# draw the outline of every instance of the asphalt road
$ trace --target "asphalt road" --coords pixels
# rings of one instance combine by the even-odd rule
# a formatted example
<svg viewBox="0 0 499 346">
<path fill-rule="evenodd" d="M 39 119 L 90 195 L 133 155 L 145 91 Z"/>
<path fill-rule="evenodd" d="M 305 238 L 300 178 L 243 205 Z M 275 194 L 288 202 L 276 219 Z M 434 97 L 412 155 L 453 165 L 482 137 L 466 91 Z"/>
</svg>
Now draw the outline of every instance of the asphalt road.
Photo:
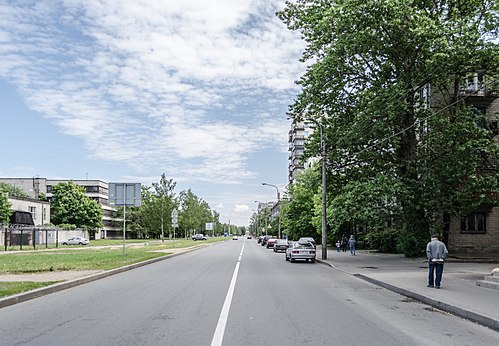
<svg viewBox="0 0 499 346">
<path fill-rule="evenodd" d="M 284 254 L 277 254 L 258 245 L 255 240 L 241 240 L 221 243 L 150 265 L 36 299 L 0 309 L 0 345 L 211 345 L 340 345 L 499 345 L 499 333 L 428 307 L 324 265 L 300 262 L 292 263 L 284 261 Z"/>
</svg>

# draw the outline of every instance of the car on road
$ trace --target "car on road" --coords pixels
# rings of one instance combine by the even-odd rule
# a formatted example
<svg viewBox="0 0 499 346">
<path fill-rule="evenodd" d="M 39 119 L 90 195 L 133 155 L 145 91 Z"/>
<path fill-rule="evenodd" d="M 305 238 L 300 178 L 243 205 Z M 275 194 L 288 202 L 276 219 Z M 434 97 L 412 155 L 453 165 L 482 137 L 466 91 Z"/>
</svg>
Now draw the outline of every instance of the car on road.
<svg viewBox="0 0 499 346">
<path fill-rule="evenodd" d="M 70 238 L 67 240 L 62 242 L 63 245 L 86 245 L 90 242 L 85 238 L 76 236 L 71 238 Z"/>
<path fill-rule="evenodd" d="M 202 234 L 194 234 L 192 237 L 193 242 L 194 241 L 201 240 L 207 240 L 207 237 Z"/>
<path fill-rule="evenodd" d="M 316 243 L 314 239 L 315 238 L 309 237 L 303 237 L 299 238 L 298 242 L 303 243 L 309 242 L 312 243 L 313 246 L 316 247 Z"/>
<path fill-rule="evenodd" d="M 238 240 L 238 236 L 236 235 L 234 235 L 232 239 L 233 240 Z"/>
<path fill-rule="evenodd" d="M 265 246 L 266 245 L 268 240 L 273 238 L 271 237 L 273 236 L 267 235 L 263 237 L 261 243 L 262 246 Z"/>
<path fill-rule="evenodd" d="M 278 239 L 273 238 L 269 238 L 266 243 L 266 245 L 267 249 L 272 248 L 273 248 L 277 240 Z"/>
<path fill-rule="evenodd" d="M 285 252 L 288 247 L 289 247 L 289 243 L 287 240 L 283 239 L 277 239 L 276 243 L 274 244 L 273 249 L 274 252 L 283 251 Z"/>
<path fill-rule="evenodd" d="M 308 261 L 315 262 L 316 256 L 316 250 L 313 244 L 309 242 L 293 242 L 286 250 L 285 257 L 287 261 L 293 262 L 298 259 Z"/>
<path fill-rule="evenodd" d="M 247 235 L 247 239 L 252 239 L 252 236 L 251 235 Z"/>
<path fill-rule="evenodd" d="M 262 241 L 264 237 L 265 236 L 260 236 L 257 238 L 257 242 L 259 245 Z"/>
</svg>

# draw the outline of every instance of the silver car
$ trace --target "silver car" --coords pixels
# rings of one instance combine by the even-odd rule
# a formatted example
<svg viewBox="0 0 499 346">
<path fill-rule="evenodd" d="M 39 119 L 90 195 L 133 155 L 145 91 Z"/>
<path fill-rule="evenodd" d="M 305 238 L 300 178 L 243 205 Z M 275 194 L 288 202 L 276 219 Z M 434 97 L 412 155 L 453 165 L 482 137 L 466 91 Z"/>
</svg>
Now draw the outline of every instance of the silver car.
<svg viewBox="0 0 499 346">
<path fill-rule="evenodd" d="M 286 261 L 290 261 L 293 262 L 298 259 L 308 261 L 315 262 L 316 256 L 316 252 L 315 248 L 313 244 L 309 242 L 293 242 L 286 250 Z"/>
<path fill-rule="evenodd" d="M 70 237 L 67 241 L 63 241 L 62 244 L 65 245 L 86 245 L 90 242 L 86 239 L 81 237 L 76 236 L 71 238 Z"/>
</svg>

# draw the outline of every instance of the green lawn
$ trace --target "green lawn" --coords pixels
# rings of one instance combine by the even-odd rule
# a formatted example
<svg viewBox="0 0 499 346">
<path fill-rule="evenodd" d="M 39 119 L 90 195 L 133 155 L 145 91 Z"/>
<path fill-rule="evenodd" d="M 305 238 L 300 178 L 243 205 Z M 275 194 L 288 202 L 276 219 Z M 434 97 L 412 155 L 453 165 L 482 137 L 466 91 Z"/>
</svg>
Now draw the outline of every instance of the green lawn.
<svg viewBox="0 0 499 346">
<path fill-rule="evenodd" d="M 0 298 L 20 293 L 36 289 L 42 287 L 51 285 L 59 281 L 51 281 L 49 282 L 0 282 Z"/>
</svg>

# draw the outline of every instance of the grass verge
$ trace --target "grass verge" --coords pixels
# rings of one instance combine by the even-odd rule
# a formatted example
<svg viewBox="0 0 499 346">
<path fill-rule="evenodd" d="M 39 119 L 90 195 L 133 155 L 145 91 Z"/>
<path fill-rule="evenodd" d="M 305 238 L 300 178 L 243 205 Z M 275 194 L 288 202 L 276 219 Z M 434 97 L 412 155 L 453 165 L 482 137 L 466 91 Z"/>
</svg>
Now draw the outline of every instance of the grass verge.
<svg viewBox="0 0 499 346">
<path fill-rule="evenodd" d="M 23 282 L 0 282 L 0 298 L 36 289 L 42 287 L 51 285 L 60 281 L 38 282 L 33 282 L 25 281 Z"/>
</svg>

